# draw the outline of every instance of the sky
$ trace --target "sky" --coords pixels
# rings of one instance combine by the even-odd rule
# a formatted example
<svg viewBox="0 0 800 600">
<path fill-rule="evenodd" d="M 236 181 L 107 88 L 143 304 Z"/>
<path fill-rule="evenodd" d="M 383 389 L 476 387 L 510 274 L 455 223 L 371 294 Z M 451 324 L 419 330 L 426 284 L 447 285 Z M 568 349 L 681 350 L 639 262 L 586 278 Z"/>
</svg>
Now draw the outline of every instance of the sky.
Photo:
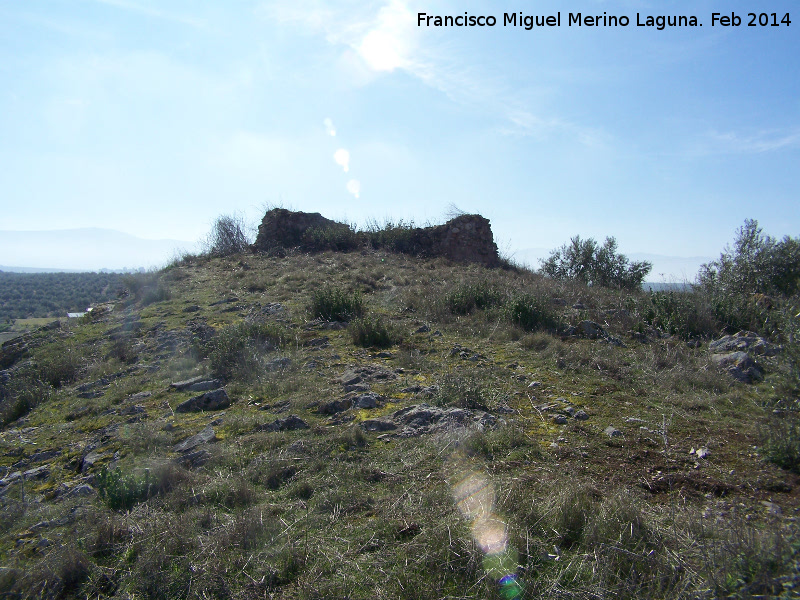
<svg viewBox="0 0 800 600">
<path fill-rule="evenodd" d="M 800 13 L 793 2 L 774 0 L 768 5 L 780 21 L 788 11 L 791 25 L 747 27 L 752 1 L 597 0 L 504 2 L 387 0 L 367 1 L 303 0 L 209 2 L 200 0 L 0 0 L 0 231 L 107 228 L 148 239 L 196 240 L 206 234 L 217 215 L 237 213 L 256 223 L 271 205 L 318 213 L 363 226 L 372 218 L 441 223 L 455 208 L 489 217 L 500 250 L 512 256 L 560 246 L 574 236 L 617 239 L 621 252 L 686 257 L 717 257 L 747 217 L 757 219 L 766 233 L 778 236 L 800 234 Z M 495 27 L 420 27 L 418 14 L 497 17 Z M 503 13 L 544 16 L 562 13 L 561 27 L 503 27 Z M 644 23 L 649 15 L 694 15 L 702 27 L 637 27 L 637 16 Z M 567 26 L 569 13 L 629 17 L 630 26 Z M 713 12 L 742 17 L 740 27 L 712 25 Z"/>
</svg>

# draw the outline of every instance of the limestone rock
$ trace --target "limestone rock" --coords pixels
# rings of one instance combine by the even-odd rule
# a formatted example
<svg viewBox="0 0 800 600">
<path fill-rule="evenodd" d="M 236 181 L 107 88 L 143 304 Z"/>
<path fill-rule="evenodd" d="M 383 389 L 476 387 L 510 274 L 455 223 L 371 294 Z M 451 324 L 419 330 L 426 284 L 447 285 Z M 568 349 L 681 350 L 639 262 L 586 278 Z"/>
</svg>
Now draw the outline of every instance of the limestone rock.
<svg viewBox="0 0 800 600">
<path fill-rule="evenodd" d="M 309 425 L 296 415 L 288 415 L 290 416 L 275 421 L 271 423 L 263 425 L 257 427 L 256 430 L 273 432 L 278 431 L 285 431 L 303 429 L 308 429 Z"/>
<path fill-rule="evenodd" d="M 714 364 L 725 370 L 732 376 L 739 381 L 746 383 L 752 383 L 759 380 L 763 377 L 763 370 L 754 359 L 745 352 L 741 351 L 724 354 L 712 354 L 711 359 Z"/>
<path fill-rule="evenodd" d="M 224 389 L 220 388 L 191 398 L 180 404 L 175 408 L 175 412 L 182 413 L 215 410 L 226 408 L 231 405 L 231 401 Z"/>
<path fill-rule="evenodd" d="M 780 347 L 770 343 L 765 339 L 752 332 L 746 331 L 740 331 L 736 333 L 737 334 L 725 336 L 717 340 L 710 342 L 708 347 L 711 354 L 719 354 L 737 352 L 746 352 L 752 355 L 775 356 L 781 351 Z"/>
<path fill-rule="evenodd" d="M 201 445 L 215 442 L 217 440 L 215 432 L 212 426 L 209 425 L 197 434 L 188 438 L 185 440 L 174 446 L 173 451 L 180 453 L 186 453 L 194 450 Z"/>
</svg>

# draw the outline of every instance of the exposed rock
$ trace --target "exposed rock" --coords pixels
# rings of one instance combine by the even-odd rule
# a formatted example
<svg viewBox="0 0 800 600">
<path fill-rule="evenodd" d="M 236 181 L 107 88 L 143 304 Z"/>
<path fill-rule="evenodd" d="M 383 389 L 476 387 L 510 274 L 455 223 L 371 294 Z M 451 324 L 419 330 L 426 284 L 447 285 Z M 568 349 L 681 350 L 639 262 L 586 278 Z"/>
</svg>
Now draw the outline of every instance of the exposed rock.
<svg viewBox="0 0 800 600">
<path fill-rule="evenodd" d="M 33 463 L 39 462 L 43 462 L 49 460 L 58 456 L 62 453 L 61 450 L 54 449 L 52 450 L 41 451 L 33 454 L 29 457 L 29 461 Z"/>
<path fill-rule="evenodd" d="M 271 372 L 280 371 L 286 369 L 290 367 L 292 362 L 290 358 L 286 357 L 280 357 L 282 358 L 277 358 L 270 361 L 264 367 L 267 372 Z"/>
<path fill-rule="evenodd" d="M 612 438 L 617 437 L 622 437 L 623 433 L 612 426 L 609 426 L 605 428 L 604 433 L 608 436 Z"/>
<path fill-rule="evenodd" d="M 414 437 L 419 435 L 446 432 L 450 432 L 461 429 L 468 430 L 483 430 L 497 425 L 497 418 L 490 414 L 483 411 L 457 408 L 445 408 L 435 407 L 424 403 L 401 409 L 389 416 L 378 419 L 364 420 L 360 426 L 367 431 L 388 431 L 398 429 L 397 437 Z"/>
<path fill-rule="evenodd" d="M 584 320 L 579 323 L 577 327 L 578 335 L 592 339 L 605 338 L 607 335 L 604 329 L 598 324 L 592 321 Z"/>
<path fill-rule="evenodd" d="M 340 379 L 345 389 L 345 393 L 352 392 L 362 392 L 369 391 L 369 382 L 394 380 L 397 376 L 397 374 L 379 365 L 368 365 L 364 366 L 353 367 L 344 372 Z"/>
<path fill-rule="evenodd" d="M 563 425 L 567 423 L 568 421 L 567 417 L 563 415 L 555 415 L 553 419 L 553 422 L 558 425 Z"/>
<path fill-rule="evenodd" d="M 773 356 L 779 353 L 781 349 L 779 346 L 770 343 L 762 337 L 752 332 L 746 331 L 740 331 L 736 333 L 737 334 L 725 336 L 717 340 L 710 342 L 708 347 L 711 354 L 718 354 L 738 352 L 746 352 L 754 355 Z"/>
<path fill-rule="evenodd" d="M 352 400 L 348 398 L 344 399 L 334 400 L 320 404 L 317 409 L 318 414 L 333 415 L 348 410 L 352 405 Z"/>
<path fill-rule="evenodd" d="M 184 388 L 184 391 L 195 392 L 200 392 L 212 390 L 217 389 L 221 387 L 223 382 L 219 379 L 213 379 L 209 380 L 198 381 L 189 385 Z"/>
<path fill-rule="evenodd" d="M 383 399 L 379 394 L 373 392 L 363 393 L 352 398 L 352 404 L 353 408 L 366 409 L 376 408 L 381 403 Z"/>
<path fill-rule="evenodd" d="M 272 432 L 279 431 L 285 431 L 303 429 L 308 429 L 309 425 L 296 415 L 290 415 L 284 418 L 278 419 L 271 423 L 259 426 L 255 429 L 258 431 L 268 431 Z"/>
<path fill-rule="evenodd" d="M 261 313 L 267 315 L 273 315 L 281 313 L 285 310 L 283 305 L 276 302 L 272 302 L 268 303 L 261 308 Z"/>
<path fill-rule="evenodd" d="M 201 445 L 215 442 L 217 439 L 214 429 L 209 425 L 197 434 L 188 438 L 174 446 L 173 451 L 180 453 L 186 453 L 194 450 Z"/>
<path fill-rule="evenodd" d="M 575 412 L 574 417 L 577 420 L 581 420 L 581 421 L 589 419 L 589 415 L 582 409 Z"/>
<path fill-rule="evenodd" d="M 64 495 L 68 498 L 83 498 L 95 495 L 97 492 L 91 485 L 87 484 L 79 484 L 71 489 L 71 490 Z"/>
<path fill-rule="evenodd" d="M 175 412 L 181 413 L 207 411 L 210 410 L 217 410 L 230 407 L 231 401 L 224 389 L 220 388 L 191 398 L 180 404 L 175 408 Z"/>
<path fill-rule="evenodd" d="M 202 376 L 196 376 L 189 379 L 181 381 L 170 383 L 170 387 L 172 390 L 181 391 L 185 390 L 188 386 L 192 385 L 201 381 L 205 378 Z"/>
<path fill-rule="evenodd" d="M 25 480 L 36 479 L 42 479 L 48 476 L 50 472 L 49 466 L 45 465 L 41 465 L 41 466 L 30 469 L 23 472 L 23 476 Z"/>
<path fill-rule="evenodd" d="M 382 432 L 395 430 L 398 428 L 397 424 L 387 419 L 368 419 L 361 422 L 360 425 L 365 431 Z"/>
<path fill-rule="evenodd" d="M 756 361 L 745 352 L 733 352 L 725 354 L 712 354 L 711 359 L 714 364 L 725 370 L 733 377 L 737 380 L 746 383 L 752 383 L 759 380 L 763 377 L 763 369 L 756 362 Z"/>
<path fill-rule="evenodd" d="M 105 458 L 105 455 L 94 451 L 90 450 L 83 456 L 80 462 L 80 472 L 85 474 L 90 469 L 101 460 Z"/>
<path fill-rule="evenodd" d="M 429 326 L 425 324 L 424 324 L 414 331 L 415 334 L 427 333 L 431 330 Z"/>
<path fill-rule="evenodd" d="M 204 449 L 201 449 L 185 453 L 175 459 L 174 462 L 188 468 L 197 468 L 205 464 L 211 457 L 211 453 Z"/>
</svg>

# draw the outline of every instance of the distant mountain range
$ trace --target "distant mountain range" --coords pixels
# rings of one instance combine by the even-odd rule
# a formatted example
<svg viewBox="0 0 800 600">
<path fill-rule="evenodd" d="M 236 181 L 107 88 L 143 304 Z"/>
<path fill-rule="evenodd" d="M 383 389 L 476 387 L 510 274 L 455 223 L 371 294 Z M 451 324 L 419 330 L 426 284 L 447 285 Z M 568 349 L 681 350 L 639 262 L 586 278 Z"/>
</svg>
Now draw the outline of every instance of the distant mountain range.
<svg viewBox="0 0 800 600">
<path fill-rule="evenodd" d="M 113 271 L 136 270 L 164 266 L 175 256 L 187 251 L 196 251 L 196 243 L 171 239 L 144 239 L 115 230 L 98 228 L 39 231 L 0 231 L 0 270 L 17 272 L 98 271 L 104 270 Z"/>
</svg>

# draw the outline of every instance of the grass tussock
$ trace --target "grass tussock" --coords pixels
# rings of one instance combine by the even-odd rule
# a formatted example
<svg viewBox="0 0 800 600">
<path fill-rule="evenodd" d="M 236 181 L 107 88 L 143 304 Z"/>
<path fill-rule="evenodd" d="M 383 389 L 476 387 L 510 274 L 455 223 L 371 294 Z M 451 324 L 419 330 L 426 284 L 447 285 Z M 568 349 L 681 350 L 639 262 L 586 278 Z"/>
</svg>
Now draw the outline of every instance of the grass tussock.
<svg viewBox="0 0 800 600">
<path fill-rule="evenodd" d="M 318 318 L 328 321 L 349 321 L 364 314 L 364 303 L 362 295 L 356 291 L 352 292 L 339 287 L 327 286 L 313 292 L 309 308 L 309 312 L 312 318 Z"/>
<path fill-rule="evenodd" d="M 402 342 L 402 337 L 399 331 L 388 322 L 384 317 L 372 315 L 368 315 L 352 320 L 349 324 L 348 328 L 354 345 L 367 348 L 374 348 L 385 349 Z"/>
</svg>

